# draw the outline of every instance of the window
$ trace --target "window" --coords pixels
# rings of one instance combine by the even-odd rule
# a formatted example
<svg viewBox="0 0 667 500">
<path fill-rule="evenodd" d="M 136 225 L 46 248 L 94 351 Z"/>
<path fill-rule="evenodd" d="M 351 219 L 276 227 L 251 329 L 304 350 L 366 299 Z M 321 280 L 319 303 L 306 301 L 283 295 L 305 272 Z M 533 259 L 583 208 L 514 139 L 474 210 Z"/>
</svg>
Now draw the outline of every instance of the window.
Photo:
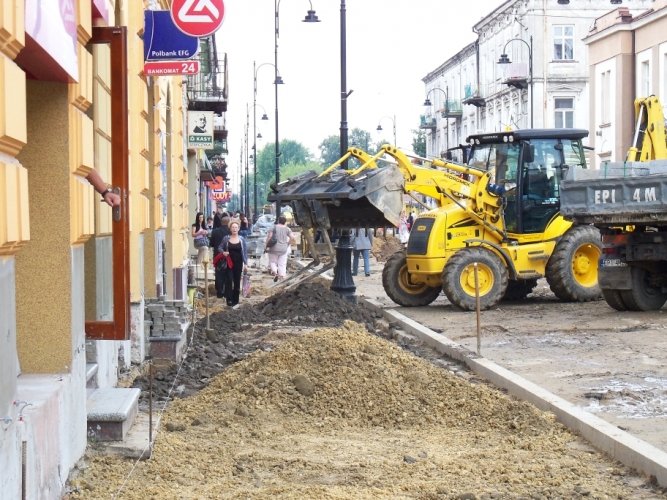
<svg viewBox="0 0 667 500">
<path fill-rule="evenodd" d="M 574 44 L 574 27 L 571 25 L 553 25 L 554 51 L 554 60 L 560 61 L 565 60 L 573 60 L 574 58 L 573 50 Z"/>
<path fill-rule="evenodd" d="M 650 65 L 648 60 L 640 62 L 640 96 L 649 96 L 651 93 L 650 76 Z"/>
<path fill-rule="evenodd" d="M 556 128 L 574 128 L 574 98 L 555 98 L 555 116 L 554 123 Z"/>
<path fill-rule="evenodd" d="M 600 112 L 600 120 L 601 124 L 607 124 L 611 123 L 611 111 L 612 107 L 611 102 L 611 74 L 610 69 L 601 73 L 600 78 L 601 95 Z"/>
</svg>

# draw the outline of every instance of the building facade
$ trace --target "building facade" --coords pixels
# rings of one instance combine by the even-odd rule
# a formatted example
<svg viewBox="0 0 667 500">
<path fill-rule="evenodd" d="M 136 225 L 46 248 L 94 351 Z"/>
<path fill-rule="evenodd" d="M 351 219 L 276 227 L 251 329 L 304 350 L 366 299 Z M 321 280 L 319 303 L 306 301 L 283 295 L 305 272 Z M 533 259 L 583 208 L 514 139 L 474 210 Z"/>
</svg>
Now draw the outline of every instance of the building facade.
<svg viewBox="0 0 667 500">
<path fill-rule="evenodd" d="M 607 0 L 508 0 L 479 21 L 472 29 L 479 36 L 474 43 L 468 46 L 423 78 L 426 94 L 439 87 L 433 94 L 448 94 L 448 109 L 446 113 L 442 106 L 430 110 L 432 121 L 423 119 L 421 127 L 427 131 L 427 156 L 443 156 L 447 149 L 464 142 L 469 133 L 524 128 L 550 128 L 554 127 L 589 128 L 589 73 L 588 52 L 584 40 L 595 20 L 611 10 L 615 2 Z M 638 13 L 651 9 L 654 0 L 625 0 L 623 9 Z M 454 115 L 450 109 L 461 110 Z"/>
<path fill-rule="evenodd" d="M 145 10 L 169 10 L 168 0 L 117 2 L 110 0 L 8 0 L 0 4 L 0 308 L 0 490 L 6 498 L 60 498 L 70 470 L 85 451 L 87 440 L 87 401 L 91 390 L 116 387 L 119 377 L 133 365 L 183 344 L 182 323 L 174 338 L 156 337 L 150 322 L 145 321 L 147 303 L 172 303 L 185 300 L 190 248 L 190 221 L 203 197 L 192 197 L 189 192 L 202 190 L 200 153 L 187 147 L 186 129 L 190 82 L 182 76 L 145 76 L 142 38 Z M 121 195 L 121 206 L 111 209 L 87 180 L 94 170 Z M 217 101 L 226 100 L 226 89 L 215 89 Z"/>
<path fill-rule="evenodd" d="M 651 9 L 634 15 L 627 8 L 620 8 L 597 19 L 585 40 L 589 55 L 591 100 L 589 120 L 591 125 L 590 145 L 594 148 L 596 166 L 606 161 L 623 161 L 632 142 L 635 127 L 634 98 L 654 95 L 658 96 L 663 106 L 663 114 L 667 109 L 667 24 L 667 1 L 659 0 L 654 3 Z"/>
</svg>

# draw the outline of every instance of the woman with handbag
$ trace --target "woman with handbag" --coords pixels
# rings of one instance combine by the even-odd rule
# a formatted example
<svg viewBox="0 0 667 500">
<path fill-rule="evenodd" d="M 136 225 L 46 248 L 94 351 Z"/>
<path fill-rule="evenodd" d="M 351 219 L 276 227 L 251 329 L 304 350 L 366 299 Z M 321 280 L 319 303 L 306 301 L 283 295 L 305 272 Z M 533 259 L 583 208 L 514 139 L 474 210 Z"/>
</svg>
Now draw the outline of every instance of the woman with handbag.
<svg viewBox="0 0 667 500">
<path fill-rule="evenodd" d="M 208 234 L 209 229 L 206 224 L 203 213 L 197 211 L 195 222 L 191 228 L 191 235 L 193 239 L 193 243 L 198 252 L 197 257 L 197 263 L 201 264 L 205 255 L 208 251 L 208 247 L 209 243 Z"/>
<path fill-rule="evenodd" d="M 239 235 L 240 225 L 239 221 L 235 219 L 229 223 L 230 234 L 224 237 L 219 247 L 220 252 L 227 263 L 225 287 L 224 291 L 227 305 L 233 307 L 238 305 L 241 292 L 241 279 L 243 274 L 247 267 L 248 259 L 247 247 L 245 239 Z"/>
<path fill-rule="evenodd" d="M 291 245 L 293 238 L 293 234 L 290 228 L 286 224 L 286 217 L 281 215 L 271 231 L 267 232 L 266 247 L 266 251 L 269 256 L 269 262 L 270 272 L 274 277 L 274 282 L 286 278 L 286 266 L 288 254 L 291 249 Z"/>
</svg>

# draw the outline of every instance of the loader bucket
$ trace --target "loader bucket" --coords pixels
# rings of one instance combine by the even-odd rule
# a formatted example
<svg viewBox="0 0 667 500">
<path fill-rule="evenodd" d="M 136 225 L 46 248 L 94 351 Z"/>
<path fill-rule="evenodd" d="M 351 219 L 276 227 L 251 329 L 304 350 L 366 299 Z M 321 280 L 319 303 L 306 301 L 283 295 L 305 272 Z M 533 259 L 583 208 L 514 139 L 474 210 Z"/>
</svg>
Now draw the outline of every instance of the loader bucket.
<svg viewBox="0 0 667 500">
<path fill-rule="evenodd" d="M 334 228 L 398 226 L 403 205 L 403 176 L 396 166 L 390 165 L 379 168 L 368 168 L 352 176 L 349 170 L 337 169 L 326 175 L 319 175 L 312 171 L 294 177 L 276 186 L 271 186 L 275 191 L 268 196 L 269 201 L 292 205 L 297 223 L 301 226 L 308 228 Z"/>
</svg>

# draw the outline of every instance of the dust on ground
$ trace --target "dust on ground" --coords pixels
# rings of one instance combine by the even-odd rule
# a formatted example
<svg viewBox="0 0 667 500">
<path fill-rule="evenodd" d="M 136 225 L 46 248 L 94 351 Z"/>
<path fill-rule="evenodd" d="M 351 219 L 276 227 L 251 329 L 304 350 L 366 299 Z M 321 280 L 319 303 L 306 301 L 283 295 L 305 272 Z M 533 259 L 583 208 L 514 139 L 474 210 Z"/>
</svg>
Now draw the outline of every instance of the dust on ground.
<svg viewBox="0 0 667 500">
<path fill-rule="evenodd" d="M 391 343 L 391 328 L 372 310 L 343 299 L 322 281 L 302 284 L 294 290 L 275 293 L 264 276 L 254 284 L 254 296 L 235 311 L 213 304 L 209 332 L 204 332 L 204 319 L 198 322 L 188 354 L 174 383 L 175 367 L 166 367 L 158 374 L 154 397 L 171 401 L 161 423 L 151 458 L 141 463 L 89 453 L 69 482 L 69 498 L 350 498 L 664 498 L 662 492 L 621 465 L 601 455 L 546 414 L 525 403 L 518 402 L 476 380 L 455 364 L 433 364 L 441 357 L 420 345 Z M 146 391 L 146 379 L 135 382 Z"/>
</svg>

